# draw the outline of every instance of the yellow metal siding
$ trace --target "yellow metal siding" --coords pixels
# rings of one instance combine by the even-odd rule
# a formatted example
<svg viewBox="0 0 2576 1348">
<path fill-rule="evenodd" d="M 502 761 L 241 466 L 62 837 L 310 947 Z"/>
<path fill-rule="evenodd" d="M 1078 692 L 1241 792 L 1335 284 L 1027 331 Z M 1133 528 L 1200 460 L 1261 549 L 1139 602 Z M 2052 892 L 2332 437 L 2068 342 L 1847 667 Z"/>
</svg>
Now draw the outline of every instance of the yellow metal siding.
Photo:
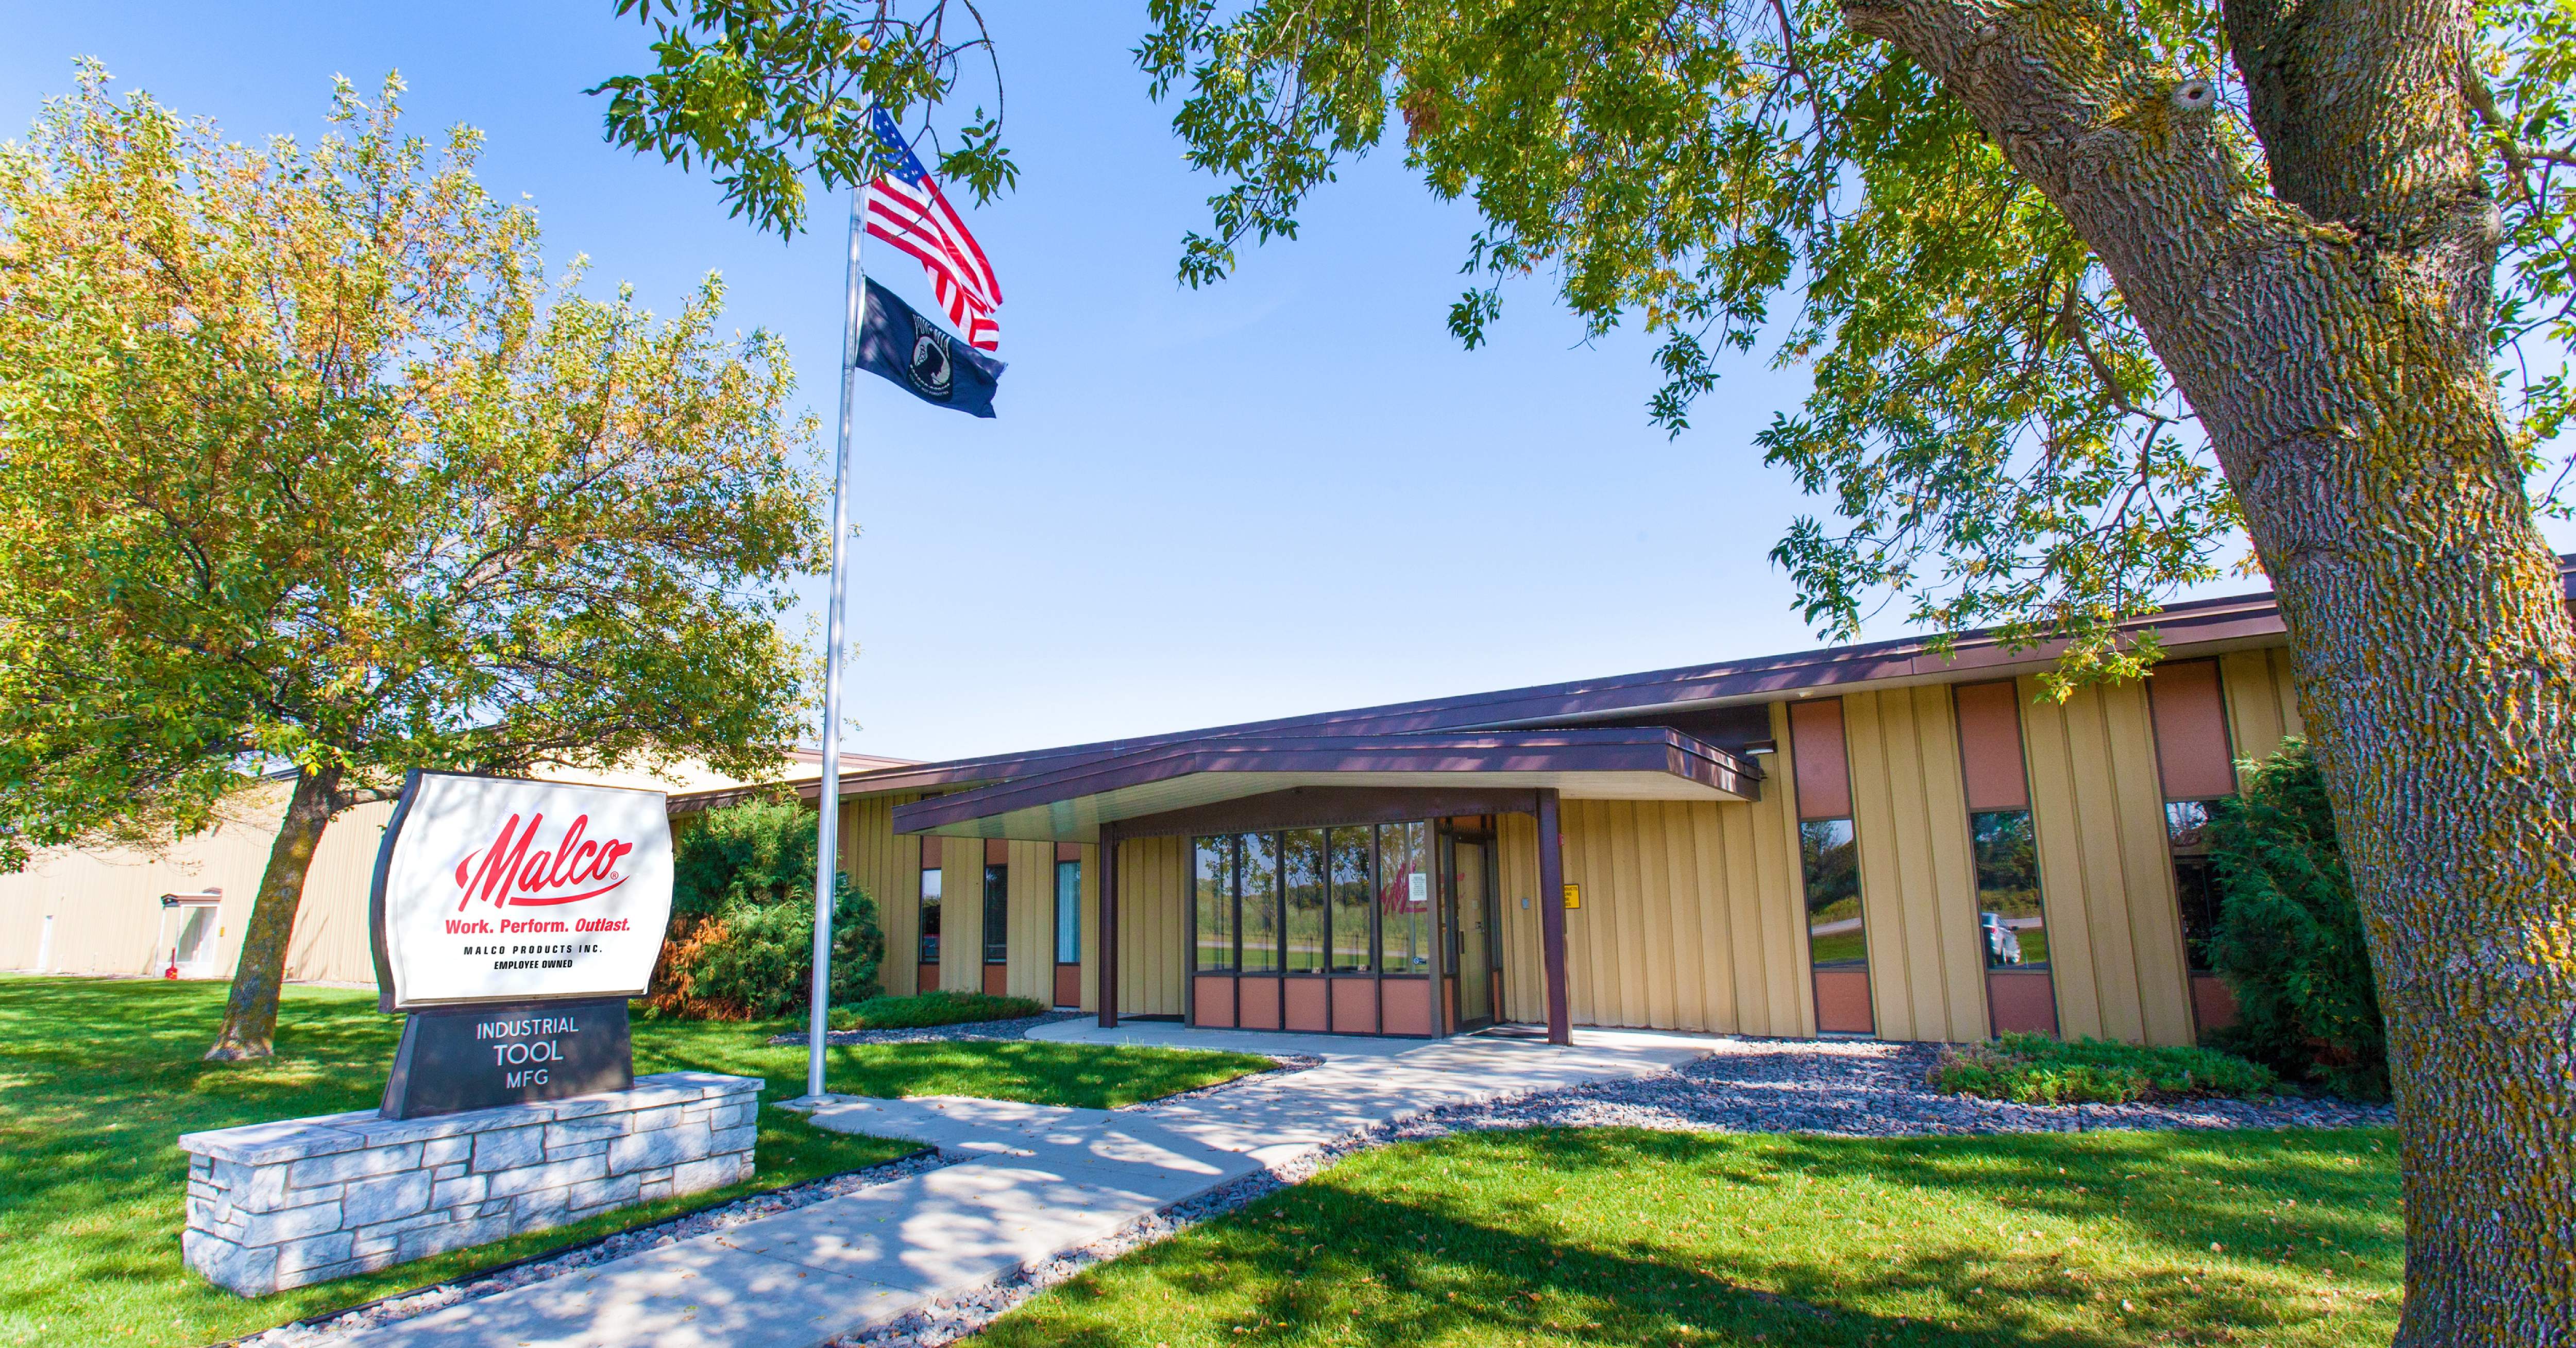
<svg viewBox="0 0 2576 1348">
<path fill-rule="evenodd" d="M 1119 844 L 1119 1012 L 1128 1015 L 1177 1015 L 1183 1013 L 1188 937 L 1186 897 L 1189 884 L 1187 838 L 1158 837 L 1128 840 Z"/>
<path fill-rule="evenodd" d="M 264 787 L 236 801 L 211 831 L 181 841 L 160 858 L 122 849 L 41 852 L 23 872 L 0 876 L 0 968 L 35 969 L 47 914 L 54 917 L 54 934 L 47 960 L 50 972 L 148 974 L 165 968 L 178 929 L 175 917 L 166 921 L 158 896 L 222 888 L 211 964 L 228 978 L 269 857 L 286 794 L 283 786 Z M 392 802 L 376 802 L 347 810 L 326 830 L 309 869 L 288 952 L 285 974 L 291 979 L 374 984 L 367 909 L 375 858 Z"/>
<path fill-rule="evenodd" d="M 917 991 L 919 839 L 893 834 L 891 817 L 894 807 L 915 797 L 903 796 L 851 799 L 842 804 L 841 831 L 842 865 L 874 901 L 886 948 L 878 979 L 885 992 L 904 996 Z"/>
<path fill-rule="evenodd" d="M 2037 847 L 2061 1030 L 2067 1037 L 2094 1036 L 2160 1045 L 2187 1045 L 2194 1040 L 2152 729 L 2143 682 L 2087 687 L 2061 703 L 2042 697 L 2036 678 L 2023 677 L 2016 686 L 2024 705 Z"/>
<path fill-rule="evenodd" d="M 1051 1006 L 1053 998 L 1052 928 L 1054 845 L 1050 842 L 1014 842 L 1009 846 L 1009 914 L 1007 988 L 1010 995 L 1029 998 Z"/>
<path fill-rule="evenodd" d="M 2285 646 L 2229 653 L 2221 659 L 2221 679 L 2226 701 L 2232 752 L 2237 760 L 2262 760 L 2274 754 L 2285 736 L 2305 734 L 2292 671 L 2290 653 Z"/>
<path fill-rule="evenodd" d="M 1949 688 L 1935 685 L 1850 695 L 1843 699 L 1876 1031 L 1881 1039 L 1982 1040 L 1989 1033 L 1965 799 Z"/>
<path fill-rule="evenodd" d="M 1754 804 L 1575 800 L 1562 803 L 1566 878 L 1582 887 L 1583 907 L 1567 913 L 1569 1010 L 1575 1023 L 1785 1036 L 1813 1033 L 1798 885 L 1794 793 L 1776 776 L 1763 780 L 1763 800 Z M 1521 903 L 1537 897 L 1537 821 L 1527 814 L 1505 814 L 1498 826 L 1506 1016 L 1519 1021 L 1543 1020 L 1545 1007 L 1540 955 L 1539 909 Z"/>
<path fill-rule="evenodd" d="M 939 838 L 943 863 L 940 987 L 946 990 L 979 991 L 982 986 L 982 953 L 981 936 L 983 897 L 984 840 L 977 838 Z"/>
</svg>

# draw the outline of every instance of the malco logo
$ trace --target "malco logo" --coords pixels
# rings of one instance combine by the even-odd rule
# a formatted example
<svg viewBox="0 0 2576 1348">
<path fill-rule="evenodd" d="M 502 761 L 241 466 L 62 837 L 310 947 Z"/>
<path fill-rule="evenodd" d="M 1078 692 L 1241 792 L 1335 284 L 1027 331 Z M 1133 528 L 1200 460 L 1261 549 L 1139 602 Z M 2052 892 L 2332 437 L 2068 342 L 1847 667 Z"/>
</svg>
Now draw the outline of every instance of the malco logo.
<svg viewBox="0 0 2576 1348">
<path fill-rule="evenodd" d="M 463 892 L 457 908 L 461 911 L 478 898 L 496 907 L 558 905 L 591 898 L 620 886 L 627 877 L 616 874 L 617 861 L 636 849 L 620 840 L 595 841 L 582 837 L 590 821 L 587 813 L 576 817 L 551 850 L 531 850 L 545 817 L 541 813 L 528 817 L 522 830 L 520 815 L 512 814 L 490 846 L 469 853 L 457 866 L 454 877 Z"/>
</svg>

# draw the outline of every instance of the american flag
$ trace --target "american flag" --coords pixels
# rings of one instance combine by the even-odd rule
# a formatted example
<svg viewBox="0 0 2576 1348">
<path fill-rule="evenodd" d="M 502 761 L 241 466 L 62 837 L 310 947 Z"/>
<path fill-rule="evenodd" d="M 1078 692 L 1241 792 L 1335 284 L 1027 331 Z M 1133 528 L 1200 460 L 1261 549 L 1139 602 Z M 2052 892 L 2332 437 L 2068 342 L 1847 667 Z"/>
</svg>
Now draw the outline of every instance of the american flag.
<svg viewBox="0 0 2576 1348">
<path fill-rule="evenodd" d="M 938 302 L 973 347 L 990 351 L 998 348 L 998 324 L 992 313 L 1003 301 L 996 276 L 979 245 L 903 137 L 893 117 L 881 106 L 872 109 L 871 124 L 891 169 L 872 183 L 867 210 L 867 234 L 916 258 L 928 273 Z"/>
</svg>

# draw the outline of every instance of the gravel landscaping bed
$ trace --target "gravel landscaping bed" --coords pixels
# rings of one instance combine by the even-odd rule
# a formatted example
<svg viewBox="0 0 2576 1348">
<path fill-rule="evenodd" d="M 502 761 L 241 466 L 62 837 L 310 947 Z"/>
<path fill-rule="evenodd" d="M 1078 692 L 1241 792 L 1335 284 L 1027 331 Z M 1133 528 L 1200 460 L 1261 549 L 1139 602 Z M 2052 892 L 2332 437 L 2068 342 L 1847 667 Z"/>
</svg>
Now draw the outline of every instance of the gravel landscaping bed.
<svg viewBox="0 0 2576 1348">
<path fill-rule="evenodd" d="M 1036 1027 L 1084 1017 L 1090 1013 L 1076 1011 L 1057 1011 L 1030 1017 L 923 1027 L 867 1030 L 827 1031 L 826 1044 L 834 1046 L 986 1040 L 1010 1040 L 1023 1038 L 1028 1030 Z M 804 1046 L 808 1040 L 805 1031 L 773 1035 L 766 1042 L 772 1046 Z"/>
<path fill-rule="evenodd" d="M 1867 1136 L 1893 1136 L 2105 1129 L 2179 1129 L 2394 1126 L 2393 1107 L 2290 1097 L 2263 1102 L 2223 1099 L 2054 1106 L 2027 1105 L 1933 1092 L 1924 1080 L 1939 1056 L 1935 1045 L 1879 1042 L 1729 1039 L 1711 1056 L 1669 1072 L 1626 1081 L 1593 1084 L 1459 1110 L 1433 1111 L 1403 1126 L 1433 1129 L 1422 1137 L 1460 1128 L 1548 1126 L 1629 1126 L 1673 1131 L 1806 1132 Z"/>
</svg>

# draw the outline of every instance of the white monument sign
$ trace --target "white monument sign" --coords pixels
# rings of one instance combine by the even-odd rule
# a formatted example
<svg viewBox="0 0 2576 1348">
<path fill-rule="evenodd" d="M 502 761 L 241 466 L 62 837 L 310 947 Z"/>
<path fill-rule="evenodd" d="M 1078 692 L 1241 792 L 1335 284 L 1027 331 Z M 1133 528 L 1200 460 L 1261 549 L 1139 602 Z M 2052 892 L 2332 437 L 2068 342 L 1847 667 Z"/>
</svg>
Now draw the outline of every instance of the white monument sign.
<svg viewBox="0 0 2576 1348">
<path fill-rule="evenodd" d="M 458 1004 L 631 997 L 646 992 L 668 921 L 672 886 L 672 848 L 664 793 L 566 783 L 421 772 L 412 775 L 379 853 L 371 914 L 383 1008 L 401 1011 Z"/>
</svg>

